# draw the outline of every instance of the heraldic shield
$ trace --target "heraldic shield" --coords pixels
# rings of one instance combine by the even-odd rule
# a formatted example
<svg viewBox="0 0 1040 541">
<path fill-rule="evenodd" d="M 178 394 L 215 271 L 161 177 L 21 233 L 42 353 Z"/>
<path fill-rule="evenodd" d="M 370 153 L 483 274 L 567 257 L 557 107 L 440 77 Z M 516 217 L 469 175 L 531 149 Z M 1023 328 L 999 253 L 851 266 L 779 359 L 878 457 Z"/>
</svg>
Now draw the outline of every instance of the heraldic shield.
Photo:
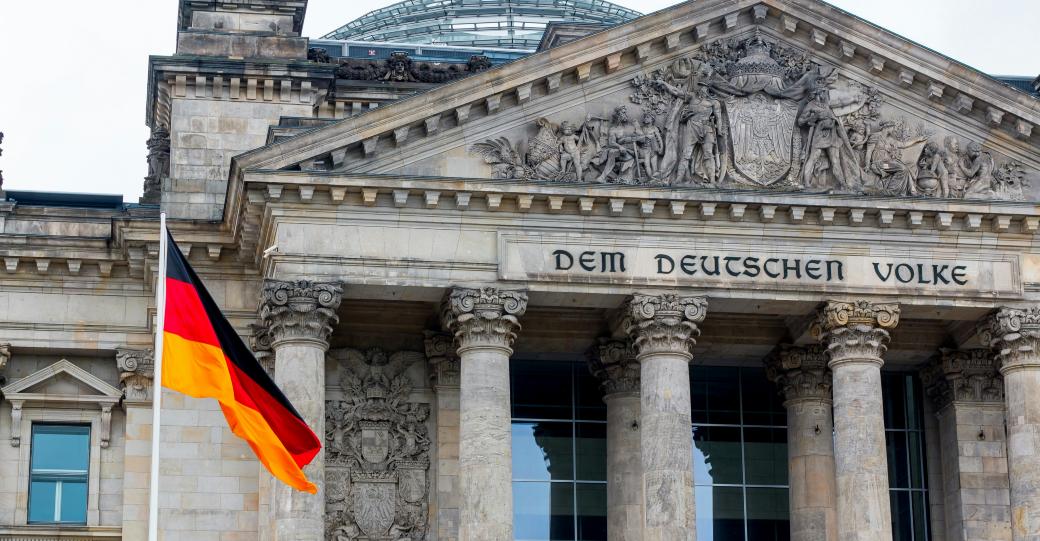
<svg viewBox="0 0 1040 541">
<path fill-rule="evenodd" d="M 397 498 L 397 483 L 394 475 L 359 475 L 352 478 L 351 497 L 351 509 L 355 522 L 362 533 L 370 539 L 385 539 L 395 522 Z"/>
<path fill-rule="evenodd" d="M 389 433 L 390 423 L 386 422 L 379 422 L 363 421 L 360 423 L 361 429 L 361 453 L 364 459 L 370 463 L 377 464 L 386 460 L 389 454 L 390 443 L 389 442 Z"/>
<path fill-rule="evenodd" d="M 784 179 L 791 168 L 798 103 L 793 100 L 772 97 L 763 92 L 758 92 L 745 96 L 731 96 L 724 100 L 732 146 L 733 168 L 750 181 L 763 186 L 768 186 Z"/>
</svg>

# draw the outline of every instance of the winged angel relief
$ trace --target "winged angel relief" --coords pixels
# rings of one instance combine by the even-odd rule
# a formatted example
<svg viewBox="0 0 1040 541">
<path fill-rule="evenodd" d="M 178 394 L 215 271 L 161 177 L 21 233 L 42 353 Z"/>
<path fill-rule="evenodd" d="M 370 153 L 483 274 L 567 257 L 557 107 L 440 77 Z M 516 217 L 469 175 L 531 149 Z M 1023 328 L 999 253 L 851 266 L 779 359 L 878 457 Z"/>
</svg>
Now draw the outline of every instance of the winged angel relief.
<svg viewBox="0 0 1040 541">
<path fill-rule="evenodd" d="M 998 165 L 994 156 L 977 142 L 968 142 L 964 149 L 956 135 L 937 136 L 931 127 L 888 115 L 883 96 L 875 89 L 842 76 L 836 69 L 814 62 L 806 52 L 769 41 L 757 34 L 745 40 L 721 40 L 706 45 L 693 55 L 675 60 L 668 67 L 635 77 L 629 103 L 614 106 L 608 118 L 589 115 L 582 119 L 565 119 L 557 124 L 546 118 L 537 119 L 535 136 L 522 143 L 502 137 L 477 143 L 470 148 L 491 166 L 493 178 L 569 182 L 771 189 L 906 196 L 1022 200 L 1026 174 L 1022 165 L 1010 159 Z"/>
<path fill-rule="evenodd" d="M 405 372 L 412 364 L 426 359 L 421 353 L 404 351 L 389 354 L 374 348 L 365 351 L 346 349 L 341 360 L 344 400 L 327 401 L 326 406 L 326 538 L 335 541 L 371 540 L 388 541 L 417 541 L 425 539 L 427 534 L 429 449 L 431 443 L 426 425 L 430 412 L 429 405 L 408 401 L 413 385 Z"/>
</svg>

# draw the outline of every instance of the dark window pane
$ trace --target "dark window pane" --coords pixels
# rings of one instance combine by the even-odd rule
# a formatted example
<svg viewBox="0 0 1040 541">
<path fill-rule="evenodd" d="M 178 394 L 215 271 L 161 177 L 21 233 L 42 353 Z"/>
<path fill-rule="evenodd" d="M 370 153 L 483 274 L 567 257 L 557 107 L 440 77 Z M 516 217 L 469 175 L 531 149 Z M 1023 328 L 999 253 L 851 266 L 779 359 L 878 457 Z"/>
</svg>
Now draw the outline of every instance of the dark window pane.
<svg viewBox="0 0 1040 541">
<path fill-rule="evenodd" d="M 30 485 L 28 522 L 56 522 L 55 512 L 56 506 L 56 482 L 50 481 L 32 481 Z"/>
<path fill-rule="evenodd" d="M 573 363 L 519 361 L 512 363 L 510 379 L 514 418 L 547 419 L 570 419 L 572 415 L 572 388 L 571 376 Z"/>
<path fill-rule="evenodd" d="M 739 368 L 725 367 L 702 367 L 691 367 L 691 385 L 692 417 L 694 423 L 727 424 L 739 424 L 740 418 Z"/>
<path fill-rule="evenodd" d="M 86 524 L 87 490 L 87 481 L 62 481 L 61 522 Z"/>
<path fill-rule="evenodd" d="M 565 422 L 536 422 L 514 421 L 512 425 L 512 455 L 514 479 L 525 480 L 573 480 L 573 451 L 572 424 Z"/>
<path fill-rule="evenodd" d="M 760 541 L 790 541 L 788 490 L 787 489 L 771 488 L 748 488 L 746 493 L 747 503 L 747 535 L 749 540 Z"/>
<path fill-rule="evenodd" d="M 745 483 L 752 485 L 788 485 L 788 469 L 787 432 L 785 428 L 744 428 L 744 445 L 746 476 Z"/>
<path fill-rule="evenodd" d="M 741 450 L 740 427 L 704 427 L 694 427 L 693 461 L 695 484 L 738 484 L 743 483 Z"/>
<path fill-rule="evenodd" d="M 738 487 L 715 487 L 697 486 L 696 491 L 697 541 L 739 541 L 744 539 L 744 513 L 742 489 Z"/>
<path fill-rule="evenodd" d="M 551 483 L 513 482 L 514 510 L 514 536 L 516 540 L 529 541 L 569 541 L 574 539 L 573 483 Z"/>
<path fill-rule="evenodd" d="M 782 400 L 775 385 L 767 379 L 764 369 L 754 368 L 744 368 L 742 372 L 741 392 L 743 404 L 743 424 L 752 425 L 763 425 L 786 426 L 786 411 L 782 404 Z"/>
<path fill-rule="evenodd" d="M 891 491 L 890 493 L 893 534 L 893 541 L 914 541 L 912 525 L 912 511 L 910 501 L 910 491 Z"/>
<path fill-rule="evenodd" d="M 68 472 L 86 472 L 88 468 L 89 456 L 89 426 L 78 426 L 34 424 L 31 457 L 31 466 L 33 471 L 48 470 L 60 470 Z"/>
<path fill-rule="evenodd" d="M 893 488 L 909 488 L 909 481 L 910 473 L 908 469 L 907 458 L 907 433 L 900 431 L 887 431 L 886 435 L 887 457 L 889 477 L 889 486 Z"/>
<path fill-rule="evenodd" d="M 922 491 L 916 491 L 912 493 L 913 518 L 914 522 L 915 539 L 919 541 L 926 541 L 929 539 L 928 534 L 928 529 L 927 500 L 926 493 Z"/>
<path fill-rule="evenodd" d="M 897 374 L 882 374 L 882 392 L 885 428 L 890 429 L 902 429 L 906 428 L 906 416 L 905 401 L 904 376 Z"/>
<path fill-rule="evenodd" d="M 906 403 L 907 427 L 910 429 L 919 430 L 923 428 L 923 418 L 921 410 L 920 398 L 921 394 L 919 388 L 917 379 L 911 375 L 905 375 L 904 379 Z"/>
<path fill-rule="evenodd" d="M 603 395 L 599 385 L 599 381 L 581 364 L 575 364 L 576 407 L 576 418 L 583 420 L 606 420 L 606 406 L 603 400 Z"/>
<path fill-rule="evenodd" d="M 584 481 L 606 481 L 606 425 L 601 423 L 576 423 L 576 479 Z"/>
<path fill-rule="evenodd" d="M 606 484 L 594 484 L 578 483 L 576 487 L 578 536 L 578 541 L 607 541 L 607 505 Z"/>
<path fill-rule="evenodd" d="M 925 488 L 926 479 L 925 481 L 926 474 L 923 453 L 922 432 L 907 432 L 907 441 L 909 458 L 910 478 L 910 485 L 914 488 Z"/>
</svg>

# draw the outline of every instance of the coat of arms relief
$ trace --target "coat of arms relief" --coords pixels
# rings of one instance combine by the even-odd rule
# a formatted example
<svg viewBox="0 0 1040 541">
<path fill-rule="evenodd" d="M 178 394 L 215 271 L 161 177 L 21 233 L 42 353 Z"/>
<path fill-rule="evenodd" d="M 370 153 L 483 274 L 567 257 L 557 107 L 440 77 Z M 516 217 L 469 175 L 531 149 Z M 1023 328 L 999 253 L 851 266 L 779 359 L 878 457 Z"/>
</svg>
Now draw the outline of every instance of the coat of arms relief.
<svg viewBox="0 0 1040 541">
<path fill-rule="evenodd" d="M 326 539 L 334 541 L 417 541 L 425 539 L 428 527 L 429 451 L 431 443 L 426 423 L 430 413 L 429 404 L 408 401 L 414 386 L 405 371 L 412 365 L 425 359 L 423 353 L 403 351 L 391 353 L 375 348 L 362 351 L 349 348 L 343 352 L 341 384 L 345 399 L 326 401 Z"/>
<path fill-rule="evenodd" d="M 558 124 L 547 118 L 538 119 L 535 137 L 515 142 L 504 136 L 470 146 L 491 166 L 493 178 L 661 186 L 695 186 L 901 196 L 1022 200 L 1026 169 L 1014 160 L 998 160 L 977 141 L 962 141 L 955 135 L 938 135 L 935 127 L 897 115 L 877 89 L 844 76 L 839 69 L 816 62 L 807 52 L 766 39 L 757 33 L 749 38 L 710 42 L 690 56 L 679 58 L 666 67 L 634 77 L 628 103 L 617 104 L 609 118 L 562 119 Z"/>
</svg>

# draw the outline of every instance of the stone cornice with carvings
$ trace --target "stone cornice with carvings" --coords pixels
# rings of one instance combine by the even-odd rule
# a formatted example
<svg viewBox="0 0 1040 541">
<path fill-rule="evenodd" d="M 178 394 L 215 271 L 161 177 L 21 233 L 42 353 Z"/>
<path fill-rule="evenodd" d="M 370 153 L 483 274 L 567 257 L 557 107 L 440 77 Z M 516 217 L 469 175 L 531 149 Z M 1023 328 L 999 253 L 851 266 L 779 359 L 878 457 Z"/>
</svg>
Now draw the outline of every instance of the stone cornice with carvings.
<svg viewBox="0 0 1040 541">
<path fill-rule="evenodd" d="M 631 296 L 621 308 L 620 321 L 623 330 L 631 339 L 638 358 L 641 360 L 644 356 L 658 354 L 674 354 L 682 356 L 688 360 L 692 359 L 691 349 L 700 333 L 698 326 L 704 319 L 707 313 L 708 300 L 701 296 L 684 296 L 668 293 L 658 295 L 647 295 L 639 294 Z"/>
<path fill-rule="evenodd" d="M 415 137 L 401 138 L 396 135 L 402 129 L 429 136 L 438 133 L 442 117 L 454 116 L 454 125 L 461 125 L 480 115 L 491 115 L 526 104 L 534 96 L 549 96 L 566 84 L 580 85 L 631 66 L 757 26 L 819 56 L 857 68 L 909 93 L 919 93 L 921 101 L 949 102 L 950 109 L 972 117 L 985 127 L 1001 129 L 1024 139 L 1037 136 L 1032 127 L 1040 122 L 1034 99 L 980 74 L 975 77 L 971 69 L 839 10 L 811 0 L 710 0 L 679 5 L 602 32 L 488 71 L 367 114 L 362 119 L 339 124 L 239 156 L 231 169 L 265 168 L 280 169 L 340 148 L 363 145 L 365 158 L 374 156 L 383 138 L 392 146 L 415 141 Z M 971 105 L 957 104 L 956 96 L 969 96 Z"/>
<path fill-rule="evenodd" d="M 586 354 L 588 366 L 591 373 L 600 380 L 602 390 L 605 396 L 623 393 L 638 393 L 640 389 L 640 367 L 636 359 L 636 353 L 631 341 L 606 338 L 600 338 L 597 344 L 591 347 Z"/>
<path fill-rule="evenodd" d="M 804 347 L 783 345 L 766 359 L 767 377 L 776 384 L 787 402 L 793 402 L 799 400 L 821 400 L 830 401 L 832 397 L 832 377 L 825 348 L 821 345 L 811 345 Z"/>
<path fill-rule="evenodd" d="M 153 394 L 154 368 L 154 354 L 152 349 L 140 349 L 118 348 L 116 352 L 116 359 L 117 367 L 120 373 L 120 386 L 124 393 L 126 401 L 151 402 Z"/>
<path fill-rule="evenodd" d="M 280 344 L 292 342 L 314 342 L 327 350 L 330 335 L 339 318 L 336 312 L 341 302 L 343 289 L 340 283 L 325 283 L 302 280 L 295 281 L 265 280 L 260 302 L 260 319 L 270 334 L 272 348 L 277 349 Z"/>
<path fill-rule="evenodd" d="M 424 331 L 424 344 L 425 352 L 430 369 L 428 373 L 433 389 L 450 387 L 455 388 L 460 387 L 461 368 L 454 337 L 449 333 L 433 331 Z"/>
<path fill-rule="evenodd" d="M 989 316 L 980 326 L 979 332 L 981 340 L 993 348 L 1001 373 L 1006 375 L 1010 372 L 1023 369 L 1040 370 L 1040 305 L 1024 308 L 1001 308 Z"/>
<path fill-rule="evenodd" d="M 817 313 L 817 319 L 810 332 L 826 345 L 830 368 L 846 362 L 867 362 L 879 365 L 883 364 L 883 357 L 890 339 L 889 331 L 898 325 L 900 310 L 898 305 L 877 303 L 865 300 L 852 300 L 848 301 L 828 301 Z"/>
<path fill-rule="evenodd" d="M 921 377 L 927 394 L 932 401 L 934 407 L 937 412 L 955 402 L 1004 404 L 1003 379 L 999 372 L 995 356 L 991 350 L 984 348 L 965 350 L 943 349 L 940 355 L 930 361 L 921 371 Z"/>
<path fill-rule="evenodd" d="M 467 288 L 452 288 L 444 298 L 441 308 L 441 322 L 443 327 L 454 335 L 459 354 L 470 348 L 494 348 L 506 350 L 511 354 L 511 347 L 520 329 L 519 319 L 526 311 L 528 301 L 527 294 L 522 291 L 506 290 L 493 287 Z"/>
</svg>

